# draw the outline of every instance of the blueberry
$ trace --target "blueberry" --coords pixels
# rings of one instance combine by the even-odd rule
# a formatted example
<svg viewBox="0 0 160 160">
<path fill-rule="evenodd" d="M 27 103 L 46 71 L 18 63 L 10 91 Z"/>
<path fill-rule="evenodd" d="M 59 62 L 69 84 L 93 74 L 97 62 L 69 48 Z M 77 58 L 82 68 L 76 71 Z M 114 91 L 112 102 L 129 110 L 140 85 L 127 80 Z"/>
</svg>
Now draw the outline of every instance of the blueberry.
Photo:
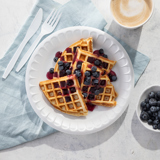
<svg viewBox="0 0 160 160">
<path fill-rule="evenodd" d="M 151 116 L 152 121 L 156 120 L 155 119 L 155 117 L 153 116 Z"/>
<path fill-rule="evenodd" d="M 59 66 L 59 70 L 61 71 L 64 70 L 64 66 Z"/>
<path fill-rule="evenodd" d="M 149 98 L 146 98 L 145 101 L 145 103 L 149 103 Z"/>
<path fill-rule="evenodd" d="M 54 68 L 50 68 L 49 72 L 52 74 L 54 73 Z"/>
<path fill-rule="evenodd" d="M 157 103 L 156 99 L 152 98 L 149 100 L 149 104 L 152 106 L 156 106 L 157 104 Z"/>
<path fill-rule="evenodd" d="M 157 101 L 157 104 L 160 108 L 160 101 Z"/>
<path fill-rule="evenodd" d="M 90 94 L 89 94 L 88 98 L 89 100 L 93 100 L 94 99 L 94 95 Z"/>
<path fill-rule="evenodd" d="M 143 100 L 140 105 L 142 110 L 143 110 L 144 107 L 146 107 L 146 104 Z"/>
<path fill-rule="evenodd" d="M 159 99 L 157 93 L 155 93 L 155 98 L 158 102 Z"/>
<path fill-rule="evenodd" d="M 100 55 L 103 55 L 104 54 L 104 50 L 102 49 L 100 49 L 99 52 Z"/>
<path fill-rule="evenodd" d="M 153 129 L 157 129 L 159 127 L 157 125 L 153 125 Z"/>
<path fill-rule="evenodd" d="M 70 102 L 71 100 L 70 96 L 66 96 L 65 98 L 66 102 Z"/>
<path fill-rule="evenodd" d="M 147 111 L 147 108 L 145 107 L 141 110 L 143 111 Z"/>
<path fill-rule="evenodd" d="M 62 77 L 66 75 L 66 73 L 63 69 L 61 72 L 60 70 L 60 77 Z"/>
<path fill-rule="evenodd" d="M 148 96 L 150 98 L 155 98 L 155 92 L 150 92 Z"/>
<path fill-rule="evenodd" d="M 156 111 L 159 111 L 160 109 L 160 107 L 156 107 Z"/>
<path fill-rule="evenodd" d="M 81 70 L 79 69 L 81 69 L 81 65 L 79 63 L 77 66 L 77 69 Z"/>
<path fill-rule="evenodd" d="M 69 75 L 71 74 L 71 70 L 67 69 L 69 70 L 66 70 L 66 74 Z"/>
<path fill-rule="evenodd" d="M 158 114 L 159 113 L 155 112 L 153 114 L 154 117 L 158 116 Z"/>
<path fill-rule="evenodd" d="M 95 93 L 95 95 L 99 95 L 100 91 L 98 90 L 96 90 Z"/>
<path fill-rule="evenodd" d="M 58 64 L 59 66 L 63 66 L 63 61 L 59 61 Z"/>
<path fill-rule="evenodd" d="M 156 112 L 156 107 L 154 106 L 153 105 L 150 109 L 151 112 Z"/>
<path fill-rule="evenodd" d="M 88 71 L 86 71 L 85 74 L 85 76 L 91 76 L 91 73 Z"/>
<path fill-rule="evenodd" d="M 151 117 L 152 113 L 149 109 L 149 111 L 147 111 L 148 115 L 150 115 Z"/>
<path fill-rule="evenodd" d="M 159 124 L 159 120 L 155 120 L 154 119 L 153 124 Z"/>
<path fill-rule="evenodd" d="M 160 111 L 158 111 L 158 117 L 160 120 Z"/>
<path fill-rule="evenodd" d="M 98 79 L 93 79 L 92 81 L 92 85 L 98 85 L 99 81 Z"/>
<path fill-rule="evenodd" d="M 116 81 L 117 79 L 117 77 L 115 76 L 111 76 L 111 81 Z"/>
<path fill-rule="evenodd" d="M 160 122 L 157 126 L 158 130 L 160 130 Z"/>
<path fill-rule="evenodd" d="M 160 92 L 159 90 L 156 94 L 159 99 L 160 99 Z"/>
<path fill-rule="evenodd" d="M 103 56 L 104 58 L 108 58 L 108 57 L 105 53 Z"/>
<path fill-rule="evenodd" d="M 68 86 L 72 86 L 74 84 L 73 80 L 67 80 L 67 84 Z"/>
<path fill-rule="evenodd" d="M 94 64 L 97 66 L 100 66 L 101 63 L 100 60 L 95 60 Z"/>
<path fill-rule="evenodd" d="M 70 65 L 70 63 L 65 63 L 64 67 L 65 67 L 66 70 L 69 69 Z"/>
<path fill-rule="evenodd" d="M 146 109 L 149 110 L 150 108 L 150 106 L 147 102 L 146 107 Z"/>
<path fill-rule="evenodd" d="M 149 119 L 149 114 L 148 116 L 147 112 L 142 112 L 140 116 L 140 119 L 145 122 Z"/>
<path fill-rule="evenodd" d="M 99 92 L 102 93 L 103 93 L 104 89 L 105 88 L 99 88 Z"/>
<path fill-rule="evenodd" d="M 86 85 L 90 85 L 90 82 L 84 81 L 85 86 Z"/>
<path fill-rule="evenodd" d="M 54 57 L 54 62 L 57 62 L 58 58 L 59 57 Z"/>
<path fill-rule="evenodd" d="M 70 90 L 71 93 L 77 92 L 76 91 L 75 87 L 71 87 Z"/>
<path fill-rule="evenodd" d="M 150 125 L 154 124 L 153 123 L 153 122 L 150 118 L 148 121 L 149 126 Z"/>
<path fill-rule="evenodd" d="M 93 66 L 91 69 L 92 72 L 96 72 L 97 68 L 96 66 Z"/>
<path fill-rule="evenodd" d="M 77 70 L 76 72 L 76 76 L 79 77 L 81 77 L 81 72 Z"/>
<path fill-rule="evenodd" d="M 98 78 L 99 76 L 99 72 L 93 72 L 92 75 L 93 77 Z"/>
<path fill-rule="evenodd" d="M 159 120 L 159 117 L 157 116 L 156 115 L 155 120 Z"/>
<path fill-rule="evenodd" d="M 84 98 L 88 97 L 87 96 L 87 93 L 82 93 Z"/>
<path fill-rule="evenodd" d="M 86 77 L 85 80 L 86 81 L 90 83 L 91 79 L 91 77 Z"/>
</svg>

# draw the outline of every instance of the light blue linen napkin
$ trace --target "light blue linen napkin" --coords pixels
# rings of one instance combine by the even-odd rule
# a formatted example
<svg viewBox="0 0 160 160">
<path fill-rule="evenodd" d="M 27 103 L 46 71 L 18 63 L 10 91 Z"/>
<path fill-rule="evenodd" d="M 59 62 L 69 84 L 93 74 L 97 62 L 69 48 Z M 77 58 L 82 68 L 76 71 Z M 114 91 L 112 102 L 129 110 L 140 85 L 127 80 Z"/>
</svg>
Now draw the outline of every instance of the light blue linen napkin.
<svg viewBox="0 0 160 160">
<path fill-rule="evenodd" d="M 36 115 L 29 102 L 26 94 L 25 85 L 25 74 L 27 63 L 18 74 L 15 72 L 18 62 L 11 73 L 5 81 L 0 79 L 0 121 L 0 150 L 8 148 L 30 141 L 43 137 L 55 132 L 57 131 L 46 124 Z M 44 21 L 53 8 L 57 8 L 61 9 L 63 14 L 61 20 L 56 29 L 57 30 L 71 26 L 81 25 L 86 26 L 94 27 L 103 30 L 106 24 L 106 22 L 102 16 L 90 0 L 71 0 L 66 4 L 62 6 L 52 0 L 38 0 L 30 16 L 19 33 L 14 42 L 9 49 L 5 55 L 3 59 L 0 60 L 0 77 L 1 77 L 8 63 L 18 47 L 18 46 L 24 37 L 26 32 L 28 28 L 39 8 L 42 8 L 44 11 L 44 15 L 43 19 Z M 123 43 L 124 48 L 126 49 L 132 61 L 133 52 L 137 57 L 134 61 L 133 65 L 137 81 L 145 69 L 149 62 L 149 58 L 142 54 L 138 52 L 133 51 L 130 47 Z M 19 62 L 39 33 L 41 31 L 39 30 L 31 39 L 22 52 L 22 54 L 18 61 Z M 141 66 L 139 66 L 139 59 L 141 59 Z"/>
</svg>

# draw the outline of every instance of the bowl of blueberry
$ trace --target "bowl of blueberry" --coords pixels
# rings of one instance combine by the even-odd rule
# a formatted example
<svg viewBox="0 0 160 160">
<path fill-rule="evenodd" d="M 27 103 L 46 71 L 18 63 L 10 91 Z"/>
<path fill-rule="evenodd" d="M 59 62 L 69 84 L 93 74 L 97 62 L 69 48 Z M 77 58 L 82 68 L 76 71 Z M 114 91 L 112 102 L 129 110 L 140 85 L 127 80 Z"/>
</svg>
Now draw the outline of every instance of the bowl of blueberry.
<svg viewBox="0 0 160 160">
<path fill-rule="evenodd" d="M 155 86 L 151 86 L 145 90 L 143 92 L 139 100 L 136 112 L 138 117 L 138 118 L 142 124 L 144 126 L 148 129 L 156 132 L 160 132 L 160 86 L 158 85 L 153 85 Z"/>
</svg>

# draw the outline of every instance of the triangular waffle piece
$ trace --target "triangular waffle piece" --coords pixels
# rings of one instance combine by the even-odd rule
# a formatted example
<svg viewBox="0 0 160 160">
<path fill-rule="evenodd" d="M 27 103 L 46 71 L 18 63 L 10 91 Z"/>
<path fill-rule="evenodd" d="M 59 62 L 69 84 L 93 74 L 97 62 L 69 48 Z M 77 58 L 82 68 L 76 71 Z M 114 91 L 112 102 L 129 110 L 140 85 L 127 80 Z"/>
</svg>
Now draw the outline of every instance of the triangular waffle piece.
<svg viewBox="0 0 160 160">
<path fill-rule="evenodd" d="M 77 59 L 73 66 L 73 70 L 72 72 L 78 76 L 78 74 L 76 74 L 77 70 L 80 74 L 79 77 L 77 77 L 80 84 L 82 93 L 84 97 L 85 102 L 91 102 L 92 104 L 104 106 L 111 107 L 116 106 L 116 103 L 115 98 L 117 97 L 117 93 L 115 91 L 114 87 L 111 83 L 109 77 L 106 75 L 104 75 L 104 71 L 102 69 L 98 68 L 93 65 L 89 64 L 78 59 Z M 94 68 L 97 68 L 95 72 L 92 71 L 92 67 L 94 66 Z M 85 74 L 86 70 L 88 72 L 89 76 L 86 76 Z M 78 66 L 81 65 L 81 69 L 80 70 Z M 87 82 L 87 78 L 89 78 L 88 80 Z M 99 95 L 96 95 L 97 94 Z"/>
<path fill-rule="evenodd" d="M 107 75 L 108 74 L 109 74 L 114 65 L 115 65 L 116 61 L 113 61 L 108 59 L 101 56 L 99 56 L 99 57 L 94 54 L 91 53 L 87 51 L 82 50 L 78 48 L 77 49 L 72 63 L 72 67 L 76 61 L 79 60 L 80 60 L 89 64 L 95 65 L 97 67 L 105 71 Z"/>
<path fill-rule="evenodd" d="M 58 60 L 55 66 L 54 71 L 54 77 L 62 77 L 66 75 L 66 72 L 65 74 L 64 70 L 68 69 L 69 69 L 71 63 L 72 63 L 77 47 L 81 49 L 86 51 L 93 52 L 93 50 L 92 37 L 90 37 L 86 39 L 82 39 L 76 42 L 67 48 L 66 49 L 62 54 L 60 58 Z M 60 71 L 59 68 L 58 63 L 59 61 L 63 61 L 66 65 L 65 67 L 64 65 L 64 69 L 63 71 Z M 68 67 L 67 64 L 67 63 L 69 63 Z"/>
<path fill-rule="evenodd" d="M 63 113 L 69 114 L 75 116 L 85 116 L 88 114 L 88 110 L 82 95 L 78 81 L 75 75 L 70 75 L 72 76 L 67 76 L 50 80 L 43 81 L 39 83 L 39 85 L 44 94 L 48 100 L 54 107 L 60 111 L 65 112 Z"/>
</svg>

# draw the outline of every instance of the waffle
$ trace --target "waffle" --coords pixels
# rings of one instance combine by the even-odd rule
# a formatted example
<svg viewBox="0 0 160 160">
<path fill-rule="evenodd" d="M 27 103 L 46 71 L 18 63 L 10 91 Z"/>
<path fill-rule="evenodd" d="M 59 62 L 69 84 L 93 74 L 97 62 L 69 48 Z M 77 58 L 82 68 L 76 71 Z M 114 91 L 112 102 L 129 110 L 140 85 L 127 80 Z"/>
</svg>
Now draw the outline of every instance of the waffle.
<svg viewBox="0 0 160 160">
<path fill-rule="evenodd" d="M 62 62 L 71 64 L 73 60 L 75 52 L 76 52 L 77 47 L 81 49 L 86 51 L 93 52 L 92 37 L 90 37 L 86 39 L 82 39 L 76 42 L 69 47 L 63 52 L 61 56 L 58 60 L 55 66 L 54 70 L 55 74 L 54 72 L 54 77 L 62 77 L 66 75 L 64 72 L 65 71 L 60 71 L 59 69 L 58 62 L 60 61 L 64 61 Z M 68 69 L 70 66 L 69 64 L 69 66 Z"/>
<path fill-rule="evenodd" d="M 97 68 L 96 72 L 99 73 L 99 77 L 97 78 L 93 77 L 91 69 L 93 65 L 89 64 L 78 59 L 77 59 L 75 63 L 74 63 L 72 67 L 73 67 L 73 73 L 76 73 L 77 67 L 77 65 L 81 64 L 81 76 L 79 77 L 77 77 L 80 84 L 81 89 L 82 93 L 87 93 L 87 97 L 84 97 L 85 103 L 90 102 L 93 104 L 103 106 L 111 107 L 116 106 L 116 103 L 115 98 L 117 97 L 117 93 L 115 91 L 114 87 L 111 83 L 109 78 L 106 74 L 105 75 L 103 70 L 99 68 Z M 86 79 L 85 72 L 88 71 L 89 71 L 91 75 L 90 77 L 91 77 L 90 83 L 89 85 L 84 83 L 85 79 Z M 100 90 L 101 87 L 101 90 L 99 94 L 97 95 L 95 95 L 95 92 L 96 90 Z M 92 83 L 96 78 L 98 81 L 97 85 L 96 85 L 93 83 Z"/>
<path fill-rule="evenodd" d="M 114 65 L 115 65 L 116 61 L 113 61 L 106 58 L 100 56 L 100 57 L 97 56 L 87 51 L 85 51 L 81 49 L 77 48 L 72 64 L 72 67 L 76 61 L 79 60 L 80 60 L 89 64 L 95 65 L 99 68 L 105 71 L 107 75 L 108 74 L 109 74 Z M 97 65 L 95 64 L 95 60 L 96 61 L 98 60 L 100 63 L 100 65 Z"/>
<path fill-rule="evenodd" d="M 44 94 L 48 100 L 56 109 L 65 113 L 68 114 L 75 116 L 85 116 L 88 114 L 88 110 L 84 100 L 82 96 L 79 84 L 77 79 L 75 75 L 70 75 L 72 76 L 67 76 L 50 80 L 43 81 L 39 83 L 39 85 Z"/>
</svg>

